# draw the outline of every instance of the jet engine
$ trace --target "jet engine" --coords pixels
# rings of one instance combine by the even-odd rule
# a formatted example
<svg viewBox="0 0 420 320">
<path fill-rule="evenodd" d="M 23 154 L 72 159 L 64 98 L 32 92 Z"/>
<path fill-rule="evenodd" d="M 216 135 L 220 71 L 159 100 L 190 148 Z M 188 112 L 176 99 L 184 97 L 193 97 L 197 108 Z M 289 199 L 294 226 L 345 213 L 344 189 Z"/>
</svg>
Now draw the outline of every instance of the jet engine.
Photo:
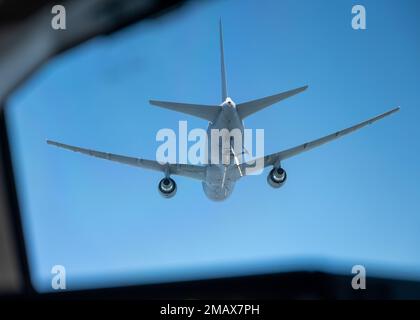
<svg viewBox="0 0 420 320">
<path fill-rule="evenodd" d="M 287 175 L 285 170 L 283 168 L 279 167 L 277 168 L 273 168 L 270 172 L 267 177 L 267 181 L 270 186 L 274 188 L 279 188 L 282 186 L 283 186 L 287 179 Z"/>
<path fill-rule="evenodd" d="M 168 177 L 165 177 L 159 182 L 158 187 L 159 192 L 163 197 L 167 198 L 171 198 L 174 196 L 175 196 L 177 190 L 177 186 L 174 180 Z"/>
</svg>

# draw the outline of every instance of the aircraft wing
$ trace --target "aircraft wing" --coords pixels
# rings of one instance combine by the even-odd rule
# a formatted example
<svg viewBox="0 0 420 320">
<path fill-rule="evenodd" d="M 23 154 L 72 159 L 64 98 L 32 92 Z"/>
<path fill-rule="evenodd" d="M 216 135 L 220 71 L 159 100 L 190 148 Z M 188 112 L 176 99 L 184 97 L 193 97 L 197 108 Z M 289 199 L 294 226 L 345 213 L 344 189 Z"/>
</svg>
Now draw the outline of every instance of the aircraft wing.
<svg viewBox="0 0 420 320">
<path fill-rule="evenodd" d="M 265 156 L 264 159 L 264 167 L 275 165 L 281 161 L 290 158 L 299 154 L 310 150 L 317 147 L 346 135 L 364 127 L 375 122 L 384 118 L 398 111 L 401 108 L 398 107 L 373 118 L 367 120 L 358 124 L 343 130 L 339 131 L 316 140 L 309 142 L 303 144 L 280 152 Z M 245 164 L 245 168 L 248 167 L 252 167 Z"/>
<path fill-rule="evenodd" d="M 166 174 L 177 175 L 195 179 L 200 180 L 205 180 L 205 167 L 196 165 L 184 164 L 161 164 L 157 161 L 137 158 L 125 156 L 82 148 L 61 143 L 49 140 L 46 142 L 51 145 L 87 155 L 103 159 L 143 168 L 162 172 Z"/>
</svg>

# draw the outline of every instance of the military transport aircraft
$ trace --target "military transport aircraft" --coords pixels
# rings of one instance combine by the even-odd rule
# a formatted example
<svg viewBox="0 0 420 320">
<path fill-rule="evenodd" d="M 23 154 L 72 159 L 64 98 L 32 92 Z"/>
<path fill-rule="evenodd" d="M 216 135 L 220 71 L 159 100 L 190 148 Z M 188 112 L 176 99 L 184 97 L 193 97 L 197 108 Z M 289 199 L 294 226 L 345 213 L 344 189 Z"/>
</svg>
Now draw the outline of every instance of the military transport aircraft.
<svg viewBox="0 0 420 320">
<path fill-rule="evenodd" d="M 250 161 L 244 162 L 239 160 L 240 156 L 247 150 L 235 150 L 230 138 L 228 148 L 219 145 L 216 150 L 210 150 L 208 163 L 204 165 L 198 165 L 175 163 L 162 163 L 158 161 L 142 159 L 87 149 L 47 140 L 48 144 L 84 154 L 112 161 L 161 172 L 165 177 L 158 183 L 158 190 L 163 197 L 170 198 L 176 194 L 177 186 L 175 182 L 171 177 L 177 175 L 195 179 L 202 182 L 203 189 L 208 198 L 217 201 L 222 201 L 231 195 L 235 184 L 240 178 L 246 176 L 249 169 L 253 166 Z M 209 121 L 208 132 L 214 129 L 225 129 L 230 130 L 239 129 L 243 134 L 244 130 L 243 119 L 269 106 L 306 90 L 307 86 L 252 101 L 237 104 L 228 96 L 224 57 L 222 24 L 220 20 L 221 83 L 222 101 L 221 105 L 203 105 L 150 100 L 150 104 L 204 119 Z M 272 170 L 268 174 L 267 181 L 270 186 L 276 188 L 283 186 L 287 178 L 286 172 L 281 165 L 282 161 L 346 135 L 396 112 L 399 111 L 399 107 L 343 130 L 335 132 L 329 135 L 280 152 L 269 155 L 255 160 L 263 164 L 263 168 L 271 166 Z M 218 163 L 212 162 L 211 152 L 217 152 L 221 159 L 230 158 L 228 162 Z"/>
</svg>

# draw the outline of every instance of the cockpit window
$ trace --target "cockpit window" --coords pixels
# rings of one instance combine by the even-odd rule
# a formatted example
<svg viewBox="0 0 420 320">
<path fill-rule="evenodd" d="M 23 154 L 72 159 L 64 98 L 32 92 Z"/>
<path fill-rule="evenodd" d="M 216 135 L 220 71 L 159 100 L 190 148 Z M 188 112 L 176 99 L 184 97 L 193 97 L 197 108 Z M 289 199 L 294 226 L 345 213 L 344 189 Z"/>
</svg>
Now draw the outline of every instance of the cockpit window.
<svg viewBox="0 0 420 320">
<path fill-rule="evenodd" d="M 108 37 L 96 38 L 50 61 L 9 99 L 6 112 L 15 176 L 33 285 L 41 292 L 51 291 L 52 269 L 57 266 L 65 267 L 68 290 L 97 287 L 152 283 L 298 270 L 318 270 L 350 275 L 353 265 L 362 265 L 372 274 L 420 279 L 420 214 L 418 185 L 420 156 L 411 139 L 418 135 L 418 95 L 415 87 L 420 71 L 418 36 L 420 22 L 413 13 L 418 9 L 418 3 L 408 1 L 395 6 L 388 2 L 364 1 L 369 9 L 367 30 L 352 30 L 351 4 L 345 1 L 321 9 L 317 1 L 237 1 L 189 4 L 180 12 L 134 25 Z M 240 179 L 226 201 L 214 201 L 206 197 L 200 178 L 205 174 L 186 159 L 191 176 L 176 176 L 177 166 L 166 170 L 145 170 L 141 165 L 155 168 L 155 164 L 132 159 L 118 158 L 121 163 L 106 160 L 115 154 L 138 159 L 156 160 L 157 149 L 167 140 L 159 141 L 157 135 L 163 128 L 174 131 L 176 150 L 190 150 L 195 142 L 187 137 L 196 128 L 206 129 L 209 117 L 200 118 L 149 105 L 151 99 L 221 107 L 220 82 L 219 17 L 223 20 L 225 64 L 229 82 L 229 94 L 237 104 L 309 84 L 307 91 L 244 119 L 245 128 L 264 129 L 264 153 L 272 154 L 326 135 L 401 105 L 400 113 L 340 140 L 281 162 L 281 167 L 288 173 L 283 188 L 272 188 L 267 182 L 272 164 L 260 175 Z M 46 143 L 48 139 L 104 153 L 97 157 L 61 149 Z M 224 172 L 218 172 L 214 183 L 223 183 Z M 162 193 L 177 189 L 174 197 L 162 197 Z M 186 121 L 186 136 L 180 131 L 180 121 Z M 176 162 L 183 162 L 181 153 L 177 151 Z"/>
</svg>

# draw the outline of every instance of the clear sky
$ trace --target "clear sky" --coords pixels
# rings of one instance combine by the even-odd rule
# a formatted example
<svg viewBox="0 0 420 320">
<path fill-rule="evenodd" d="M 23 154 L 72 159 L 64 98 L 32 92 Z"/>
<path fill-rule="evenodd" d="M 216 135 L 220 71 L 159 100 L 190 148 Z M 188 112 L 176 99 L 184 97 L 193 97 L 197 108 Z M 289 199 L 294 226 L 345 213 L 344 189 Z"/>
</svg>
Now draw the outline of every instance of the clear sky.
<svg viewBox="0 0 420 320">
<path fill-rule="evenodd" d="M 367 31 L 356 31 L 351 28 L 351 9 L 355 2 L 330 0 L 238 1 L 193 2 L 175 13 L 135 25 L 110 36 L 95 39 L 58 57 L 45 66 L 10 99 L 7 114 L 25 234 L 33 283 L 38 290 L 50 290 L 52 265 L 66 266 L 68 288 L 132 284 L 292 270 L 313 269 L 349 274 L 353 265 L 363 264 L 371 275 L 420 279 L 420 175 L 419 164 L 420 2 L 415 0 L 363 0 L 367 13 Z M 132 156 L 154 159 L 157 146 L 155 135 L 160 128 L 177 128 L 179 120 L 187 120 L 190 128 L 205 128 L 207 123 L 199 119 L 149 106 L 148 99 L 157 99 L 208 104 L 220 104 L 220 71 L 218 33 L 219 16 L 224 22 L 225 54 L 230 97 L 239 102 L 262 97 L 308 84 L 308 91 L 249 117 L 245 127 L 265 129 L 265 151 L 271 153 L 303 143 L 349 126 L 400 105 L 399 113 L 347 137 L 283 162 L 289 178 L 283 189 L 275 190 L 267 185 L 265 174 L 240 180 L 228 201 L 216 203 L 206 199 L 199 182 L 175 176 L 179 193 L 170 200 L 163 199 L 156 190 L 161 174 L 61 150 L 45 144 L 46 138 L 84 147 Z"/>
</svg>

